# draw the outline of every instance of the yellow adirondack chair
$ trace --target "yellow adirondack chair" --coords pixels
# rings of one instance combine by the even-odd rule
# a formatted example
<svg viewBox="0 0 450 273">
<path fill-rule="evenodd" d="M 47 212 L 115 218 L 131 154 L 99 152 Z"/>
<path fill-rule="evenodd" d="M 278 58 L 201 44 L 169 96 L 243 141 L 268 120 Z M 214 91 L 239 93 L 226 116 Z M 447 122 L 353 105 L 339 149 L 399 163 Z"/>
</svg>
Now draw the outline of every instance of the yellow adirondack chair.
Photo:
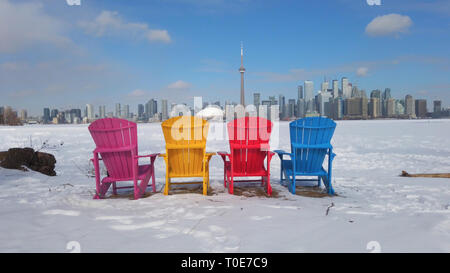
<svg viewBox="0 0 450 273">
<path fill-rule="evenodd" d="M 166 144 L 166 153 L 159 156 L 164 158 L 166 165 L 166 182 L 164 191 L 164 195 L 168 195 L 171 184 L 199 184 L 203 183 L 203 195 L 207 195 L 207 191 L 209 186 L 209 162 L 211 158 L 216 153 L 206 153 L 206 142 L 209 126 L 207 121 L 197 117 L 189 116 L 182 116 L 169 119 L 161 124 Z M 170 179 L 177 178 L 185 178 L 187 177 L 202 177 L 203 182 L 182 182 L 172 183 Z"/>
</svg>

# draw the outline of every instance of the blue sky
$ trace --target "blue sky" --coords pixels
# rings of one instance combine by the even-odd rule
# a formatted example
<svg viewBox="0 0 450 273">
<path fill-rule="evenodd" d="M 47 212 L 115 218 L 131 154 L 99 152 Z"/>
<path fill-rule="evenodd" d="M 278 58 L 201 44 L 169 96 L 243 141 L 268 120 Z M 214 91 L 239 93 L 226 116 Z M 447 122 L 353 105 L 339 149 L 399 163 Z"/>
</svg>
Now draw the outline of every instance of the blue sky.
<svg viewBox="0 0 450 273">
<path fill-rule="evenodd" d="M 240 84 L 240 41 L 244 42 L 246 75 L 246 100 L 251 103 L 253 92 L 260 92 L 263 98 L 272 95 L 284 94 L 287 98 L 296 98 L 297 85 L 308 79 L 313 80 L 317 91 L 325 76 L 329 80 L 348 77 L 353 84 L 369 92 L 374 89 L 391 88 L 394 97 L 403 97 L 407 94 L 430 100 L 441 99 L 446 107 L 450 105 L 450 1 L 381 0 L 381 5 L 368 5 L 366 0 L 282 1 L 246 0 L 145 0 L 139 1 L 81 0 L 81 6 L 68 6 L 65 0 L 22 1 L 0 0 L 0 93 L 2 97 L 0 104 L 28 110 L 30 114 L 41 114 L 43 107 L 59 108 L 82 107 L 87 103 L 94 104 L 96 112 L 99 105 L 106 105 L 108 111 L 113 111 L 114 103 L 130 104 L 131 111 L 136 111 L 137 103 L 144 103 L 151 98 L 166 99 L 174 103 L 185 102 L 192 104 L 192 96 L 202 96 L 207 101 L 238 101 Z"/>
</svg>

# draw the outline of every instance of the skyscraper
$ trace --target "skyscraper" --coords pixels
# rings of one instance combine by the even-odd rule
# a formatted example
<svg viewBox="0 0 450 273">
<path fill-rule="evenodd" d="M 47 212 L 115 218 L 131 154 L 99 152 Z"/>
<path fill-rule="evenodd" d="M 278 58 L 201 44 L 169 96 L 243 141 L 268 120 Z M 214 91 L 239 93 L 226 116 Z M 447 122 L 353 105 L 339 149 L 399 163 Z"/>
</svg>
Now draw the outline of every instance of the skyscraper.
<svg viewBox="0 0 450 273">
<path fill-rule="evenodd" d="M 414 98 L 410 95 L 406 95 L 405 100 L 405 114 L 409 116 L 410 117 L 416 117 L 415 109 L 415 105 Z"/>
<path fill-rule="evenodd" d="M 329 86 L 329 82 L 328 82 L 324 80 L 324 82 L 322 82 L 321 86 L 321 90 L 322 92 L 326 92 Z"/>
<path fill-rule="evenodd" d="M 48 108 L 44 108 L 43 113 L 43 121 L 44 123 L 48 123 L 50 120 L 50 109 Z"/>
<path fill-rule="evenodd" d="M 21 121 L 25 121 L 27 118 L 27 110 L 23 109 L 20 111 L 20 117 Z"/>
<path fill-rule="evenodd" d="M 168 104 L 167 100 L 163 99 L 161 102 L 161 110 L 162 116 L 161 114 L 162 121 L 163 121 L 167 120 L 169 116 L 168 113 Z"/>
<path fill-rule="evenodd" d="M 106 108 L 103 104 L 102 106 L 99 106 L 99 118 L 105 118 L 106 116 Z"/>
<path fill-rule="evenodd" d="M 121 105 L 120 103 L 116 103 L 115 108 L 115 117 L 121 117 Z"/>
<path fill-rule="evenodd" d="M 125 119 L 129 118 L 130 114 L 129 116 L 129 105 L 124 105 L 124 108 L 122 112 L 122 118 L 126 118 Z"/>
<path fill-rule="evenodd" d="M 254 100 L 254 106 L 258 108 L 261 103 L 260 97 L 260 93 L 255 93 L 253 94 Z"/>
<path fill-rule="evenodd" d="M 144 105 L 142 104 L 138 104 L 138 117 L 141 118 L 143 117 L 145 111 L 144 109 Z"/>
<path fill-rule="evenodd" d="M 294 99 L 289 99 L 288 102 L 287 110 L 287 114 L 289 118 L 294 118 L 296 115 L 296 100 Z"/>
<path fill-rule="evenodd" d="M 284 96 L 280 94 L 279 97 L 279 108 L 280 120 L 284 119 L 286 116 L 286 107 L 285 98 Z"/>
<path fill-rule="evenodd" d="M 243 65 L 243 45 L 241 42 L 241 66 L 239 70 L 239 71 L 241 74 L 241 83 L 240 100 L 240 104 L 244 106 L 245 106 L 245 101 L 244 84 L 244 77 L 245 69 Z"/>
<path fill-rule="evenodd" d="M 95 116 L 94 115 L 94 109 L 92 104 L 88 104 L 87 103 L 86 108 L 87 115 L 86 115 L 89 120 L 93 120 Z"/>
<path fill-rule="evenodd" d="M 344 99 L 345 98 L 350 98 L 351 96 L 351 88 L 349 84 L 348 78 L 344 77 L 341 80 L 341 87 Z"/>
<path fill-rule="evenodd" d="M 306 104 L 314 98 L 314 85 L 313 81 L 306 80 L 304 83 L 304 97 Z"/>
<path fill-rule="evenodd" d="M 298 98 L 297 98 L 298 100 L 303 99 L 304 99 L 304 94 L 303 87 L 304 86 L 300 85 L 298 87 Z"/>
<path fill-rule="evenodd" d="M 435 100 L 433 103 L 433 111 L 434 113 L 438 113 L 442 111 L 442 102 L 439 100 Z"/>
<path fill-rule="evenodd" d="M 145 113 L 147 118 L 150 118 L 154 117 L 155 114 L 158 113 L 157 104 L 157 100 L 155 99 L 150 99 L 145 106 Z"/>
<path fill-rule="evenodd" d="M 333 80 L 332 83 L 332 87 L 333 97 L 336 98 L 339 96 L 339 86 L 338 88 L 339 83 L 338 80 Z"/>
<path fill-rule="evenodd" d="M 427 111 L 427 101 L 424 99 L 418 99 L 416 100 L 415 101 L 415 108 L 416 116 L 421 118 L 426 117 Z"/>
</svg>

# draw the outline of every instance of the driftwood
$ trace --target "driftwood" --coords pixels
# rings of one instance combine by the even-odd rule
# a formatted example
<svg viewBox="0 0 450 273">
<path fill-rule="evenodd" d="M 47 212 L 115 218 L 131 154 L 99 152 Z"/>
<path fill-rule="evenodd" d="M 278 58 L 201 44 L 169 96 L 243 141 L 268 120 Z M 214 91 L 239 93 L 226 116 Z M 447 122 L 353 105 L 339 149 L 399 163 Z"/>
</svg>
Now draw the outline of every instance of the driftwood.
<svg viewBox="0 0 450 273">
<path fill-rule="evenodd" d="M 444 173 L 426 174 L 410 174 L 405 171 L 402 171 L 402 174 L 399 176 L 406 177 L 418 177 L 435 178 L 450 178 L 450 173 Z"/>
</svg>

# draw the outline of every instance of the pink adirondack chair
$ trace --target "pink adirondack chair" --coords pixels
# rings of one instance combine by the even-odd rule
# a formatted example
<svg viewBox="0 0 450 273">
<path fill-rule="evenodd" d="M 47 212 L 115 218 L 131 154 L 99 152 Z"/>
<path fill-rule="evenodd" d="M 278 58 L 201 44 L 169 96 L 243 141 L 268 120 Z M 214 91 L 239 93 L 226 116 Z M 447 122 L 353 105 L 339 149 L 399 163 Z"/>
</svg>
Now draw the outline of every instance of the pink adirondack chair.
<svg viewBox="0 0 450 273">
<path fill-rule="evenodd" d="M 94 157 L 92 160 L 94 164 L 96 183 L 96 193 L 93 199 L 99 199 L 104 198 L 106 193 L 112 184 L 113 188 L 113 194 L 117 195 L 117 189 L 130 188 L 134 188 L 134 199 L 138 199 L 144 194 L 151 177 L 153 192 L 156 192 L 154 170 L 154 161 L 159 154 L 153 154 L 141 156 L 138 155 L 137 124 L 127 120 L 114 118 L 104 118 L 93 122 L 88 128 L 97 148 L 93 151 Z M 107 170 L 108 176 L 101 179 L 100 175 L 99 160 L 102 160 Z M 116 182 L 133 181 L 135 185 L 129 186 L 117 187 Z M 146 165 L 138 165 L 139 158 L 146 158 L 147 156 L 150 160 L 150 164 Z M 137 181 L 141 181 L 140 185 Z"/>
<path fill-rule="evenodd" d="M 272 128 L 272 122 L 264 118 L 256 117 L 245 117 L 237 119 L 228 123 L 228 130 L 230 149 L 230 153 L 218 152 L 224 162 L 224 186 L 228 188 L 230 194 L 233 194 L 235 182 L 261 182 L 261 186 L 265 186 L 267 194 L 271 197 L 272 191 L 270 183 L 270 165 L 271 159 L 274 153 L 270 151 L 269 145 L 269 141 Z M 261 177 L 261 179 L 253 180 L 236 180 L 235 177 Z M 266 160 L 267 166 L 264 165 Z"/>
</svg>

